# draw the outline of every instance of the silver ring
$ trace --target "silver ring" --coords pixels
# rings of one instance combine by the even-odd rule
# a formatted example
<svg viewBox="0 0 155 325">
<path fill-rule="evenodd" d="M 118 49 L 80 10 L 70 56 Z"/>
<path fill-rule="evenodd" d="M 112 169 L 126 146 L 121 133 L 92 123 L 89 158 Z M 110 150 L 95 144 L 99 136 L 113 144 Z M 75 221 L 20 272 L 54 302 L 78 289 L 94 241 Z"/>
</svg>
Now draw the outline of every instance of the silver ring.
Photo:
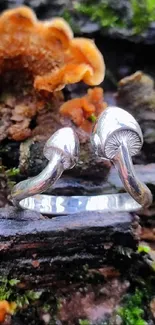
<svg viewBox="0 0 155 325">
<path fill-rule="evenodd" d="M 112 162 L 116 168 L 127 193 L 90 196 L 54 196 L 39 194 L 44 192 L 61 177 L 64 170 L 73 168 L 78 161 L 79 153 L 79 141 L 76 135 L 72 129 L 68 127 L 60 129 L 51 136 L 46 143 L 43 152 L 45 157 L 49 160 L 48 164 L 40 174 L 36 176 L 21 182 L 14 186 L 11 195 L 11 200 L 14 205 L 20 208 L 34 210 L 46 215 L 64 215 L 87 211 L 131 211 L 136 211 L 144 207 L 148 207 L 152 202 L 152 195 L 147 186 L 137 179 L 134 169 L 131 157 L 139 152 L 143 143 L 143 137 L 140 127 L 131 114 L 118 107 L 108 107 L 100 116 L 95 126 L 91 139 L 92 147 L 96 155 Z"/>
</svg>

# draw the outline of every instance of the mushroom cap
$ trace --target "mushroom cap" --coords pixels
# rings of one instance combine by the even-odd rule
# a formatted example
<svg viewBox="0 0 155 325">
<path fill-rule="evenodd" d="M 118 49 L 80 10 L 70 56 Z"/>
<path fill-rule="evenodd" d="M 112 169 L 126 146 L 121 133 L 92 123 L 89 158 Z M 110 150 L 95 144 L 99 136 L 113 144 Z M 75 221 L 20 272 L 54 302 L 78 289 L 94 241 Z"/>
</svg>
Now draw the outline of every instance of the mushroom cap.
<svg viewBox="0 0 155 325">
<path fill-rule="evenodd" d="M 44 22 L 44 24 L 46 32 L 46 37 L 50 40 L 51 37 L 51 42 L 53 37 L 54 37 L 62 42 L 60 43 L 62 44 L 64 49 L 67 49 L 69 45 L 70 41 L 73 37 L 74 36 L 72 31 L 68 23 L 62 18 L 56 17 L 51 20 L 47 21 Z"/>
<path fill-rule="evenodd" d="M 62 157 L 62 161 L 64 168 L 64 169 L 73 168 L 76 163 L 78 159 L 79 155 L 79 140 L 72 128 L 68 127 L 64 127 L 55 132 L 47 141 L 44 147 L 43 153 L 45 157 L 50 161 L 54 153 L 59 153 Z"/>
<path fill-rule="evenodd" d="M 143 139 L 142 132 L 139 125 L 132 115 L 126 111 L 118 107 L 109 106 L 100 116 L 95 126 L 91 140 L 92 144 L 97 155 L 107 159 L 113 159 L 116 154 L 118 149 L 122 142 L 122 141 L 127 143 L 128 149 L 131 156 L 137 154 L 141 148 L 143 143 Z"/>
<path fill-rule="evenodd" d="M 54 28 L 65 34 L 67 35 L 65 36 L 67 36 L 69 40 L 73 38 L 73 32 L 69 25 L 63 18 L 59 17 L 56 17 L 48 21 L 45 21 L 45 26 L 49 28 L 53 28 L 54 30 Z"/>
<path fill-rule="evenodd" d="M 96 46 L 93 40 L 88 39 L 84 38 L 75 38 L 71 40 L 70 45 L 70 49 L 76 56 L 77 60 L 79 56 L 79 61 L 81 60 L 83 64 L 85 62 L 88 66 L 88 71 L 86 71 L 85 76 L 84 74 L 83 80 L 86 84 L 91 85 L 98 85 L 104 80 L 105 72 L 105 65 L 103 57 L 101 53 Z"/>
<path fill-rule="evenodd" d="M 14 9 L 5 10 L 1 15 L 0 20 L 1 18 L 1 23 L 2 21 L 6 24 L 7 24 L 7 20 L 11 21 L 13 24 L 18 25 L 20 24 L 20 29 L 22 26 L 22 29 L 25 24 L 27 29 L 28 25 L 31 26 L 36 22 L 37 22 L 37 18 L 35 14 L 30 8 L 26 6 L 22 6 Z"/>
</svg>

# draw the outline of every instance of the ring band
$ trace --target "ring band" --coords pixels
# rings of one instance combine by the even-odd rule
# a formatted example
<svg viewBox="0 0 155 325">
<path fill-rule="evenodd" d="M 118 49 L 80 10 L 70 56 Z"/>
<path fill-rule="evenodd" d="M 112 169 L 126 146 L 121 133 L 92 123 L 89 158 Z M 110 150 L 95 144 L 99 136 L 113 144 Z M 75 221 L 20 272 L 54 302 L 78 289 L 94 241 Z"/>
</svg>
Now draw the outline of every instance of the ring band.
<svg viewBox="0 0 155 325">
<path fill-rule="evenodd" d="M 152 202 L 152 195 L 148 187 L 137 179 L 132 162 L 131 156 L 137 154 L 141 148 L 143 143 L 143 137 L 140 127 L 131 114 L 118 107 L 108 107 L 100 116 L 95 126 L 91 139 L 92 146 L 97 156 L 101 157 L 112 162 L 116 168 L 124 186 L 128 193 L 100 195 L 94 196 L 53 196 L 42 194 L 44 192 L 61 177 L 64 170 L 73 168 L 78 160 L 79 154 L 79 141 L 76 135 L 72 129 L 68 127 L 60 129 L 52 135 L 46 143 L 43 152 L 45 157 L 49 160 L 48 164 L 39 175 L 16 184 L 13 188 L 10 199 L 15 206 L 23 208 L 37 211 L 43 214 L 52 215 L 62 215 L 73 214 L 78 212 L 93 211 L 137 211 L 144 207 L 148 207 Z"/>
<path fill-rule="evenodd" d="M 20 207 L 25 208 L 23 209 L 28 209 L 39 212 L 46 215 L 66 215 L 84 212 L 88 211 L 93 212 L 93 211 L 116 212 L 123 212 L 127 211 L 134 212 L 140 210 L 141 206 L 129 195 L 126 193 L 119 194 L 112 194 L 92 196 L 58 196 L 42 195 L 36 195 L 32 197 L 26 198 L 20 201 Z"/>
</svg>

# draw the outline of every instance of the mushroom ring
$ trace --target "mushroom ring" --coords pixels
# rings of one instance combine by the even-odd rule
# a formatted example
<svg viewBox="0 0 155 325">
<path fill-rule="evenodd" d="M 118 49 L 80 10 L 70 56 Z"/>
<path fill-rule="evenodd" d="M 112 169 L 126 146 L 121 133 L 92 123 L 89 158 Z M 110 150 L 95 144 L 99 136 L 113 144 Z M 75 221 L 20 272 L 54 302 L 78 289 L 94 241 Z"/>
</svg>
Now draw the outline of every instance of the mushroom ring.
<svg viewBox="0 0 155 325">
<path fill-rule="evenodd" d="M 107 160 L 111 161 L 117 170 L 125 189 L 127 193 L 85 196 L 54 196 L 43 194 L 48 188 L 58 180 L 66 169 L 70 169 L 74 167 L 78 160 L 79 154 L 79 141 L 77 136 L 71 128 L 67 127 L 60 129 L 51 136 L 46 143 L 44 149 L 44 155 L 49 161 L 47 165 L 40 174 L 36 176 L 23 181 L 14 186 L 11 195 L 11 200 L 14 205 L 20 208 L 34 210 L 46 215 L 67 215 L 79 212 L 92 211 L 128 211 L 132 212 L 151 205 L 152 201 L 152 195 L 148 187 L 139 180 L 135 173 L 131 157 L 139 152 L 143 143 L 143 137 L 140 127 L 132 115 L 118 107 L 108 107 L 100 116 L 94 128 L 91 138 L 92 147 L 97 156 Z"/>
</svg>

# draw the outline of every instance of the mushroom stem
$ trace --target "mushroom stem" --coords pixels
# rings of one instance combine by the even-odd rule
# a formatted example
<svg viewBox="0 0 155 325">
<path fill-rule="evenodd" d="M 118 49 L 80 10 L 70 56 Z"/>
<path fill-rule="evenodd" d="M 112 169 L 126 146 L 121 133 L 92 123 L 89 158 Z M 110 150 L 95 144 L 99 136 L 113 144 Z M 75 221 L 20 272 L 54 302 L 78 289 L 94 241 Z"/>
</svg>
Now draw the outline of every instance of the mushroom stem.
<svg viewBox="0 0 155 325">
<path fill-rule="evenodd" d="M 54 152 L 51 159 L 48 164 L 43 170 L 41 173 L 36 176 L 20 182 L 16 185 L 14 187 L 12 191 L 10 199 L 14 205 L 20 207 L 20 206 L 19 202 L 24 199 L 34 195 L 39 194 L 43 192 L 49 188 L 49 186 L 53 185 L 61 176 L 64 170 L 62 153 L 58 152 Z"/>
<path fill-rule="evenodd" d="M 112 161 L 118 171 L 119 175 L 126 190 L 140 205 L 144 207 L 148 207 L 152 202 L 152 196 L 151 192 L 145 184 L 138 180 L 135 173 L 134 168 L 131 157 L 129 153 L 128 146 L 126 142 L 127 141 L 122 141 L 122 144 L 120 145 L 116 154 Z"/>
<path fill-rule="evenodd" d="M 21 182 L 15 185 L 12 190 L 11 195 L 9 198 L 14 205 L 18 207 L 21 207 L 20 201 L 26 198 L 25 202 L 27 202 L 27 198 L 41 193 L 48 189 L 52 185 L 58 180 L 65 169 L 69 169 L 73 168 L 77 161 L 79 153 L 79 142 L 77 136 L 71 128 L 66 127 L 59 130 L 54 133 L 47 141 L 44 147 L 44 152 L 43 150 L 44 155 L 49 161 L 48 165 L 46 166 L 40 174 L 36 176 Z M 33 209 L 38 207 L 31 200 L 30 209 L 34 210 Z M 42 204 L 42 200 L 39 196 L 38 200 Z"/>
</svg>

